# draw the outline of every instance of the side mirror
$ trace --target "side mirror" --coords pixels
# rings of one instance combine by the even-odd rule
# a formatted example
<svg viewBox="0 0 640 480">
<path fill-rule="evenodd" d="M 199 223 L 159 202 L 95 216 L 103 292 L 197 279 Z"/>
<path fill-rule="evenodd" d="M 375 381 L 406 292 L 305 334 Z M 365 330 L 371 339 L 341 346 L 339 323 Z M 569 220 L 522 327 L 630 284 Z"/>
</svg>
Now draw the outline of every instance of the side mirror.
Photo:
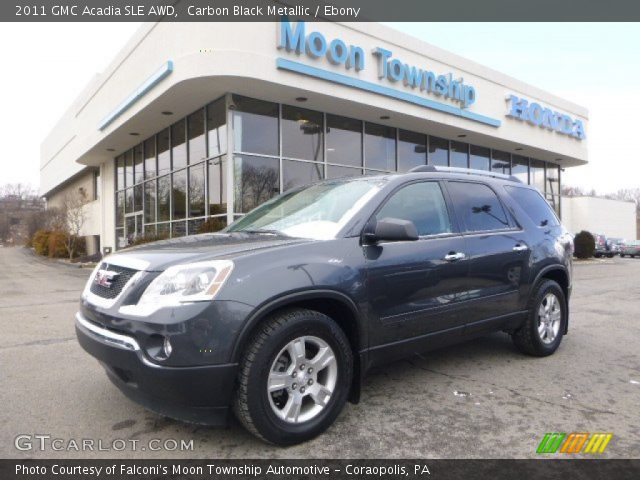
<svg viewBox="0 0 640 480">
<path fill-rule="evenodd" d="M 365 234 L 365 236 L 370 243 L 375 243 L 379 241 L 414 241 L 420 239 L 415 225 L 411 221 L 394 218 L 385 218 L 378 221 L 370 227 L 370 233 Z"/>
</svg>

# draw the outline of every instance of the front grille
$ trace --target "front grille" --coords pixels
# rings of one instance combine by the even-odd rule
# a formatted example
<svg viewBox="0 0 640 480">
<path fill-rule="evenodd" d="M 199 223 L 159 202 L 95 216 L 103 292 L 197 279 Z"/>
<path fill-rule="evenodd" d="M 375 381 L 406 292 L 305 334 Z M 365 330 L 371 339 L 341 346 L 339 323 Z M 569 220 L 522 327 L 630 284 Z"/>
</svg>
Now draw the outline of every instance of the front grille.
<svg viewBox="0 0 640 480">
<path fill-rule="evenodd" d="M 106 299 L 113 299 L 117 297 L 125 286 L 137 271 L 137 270 L 107 263 L 102 263 L 100 266 L 100 270 L 106 270 L 112 272 L 117 272 L 118 275 L 112 280 L 110 286 L 101 285 L 95 282 L 95 277 L 92 281 L 90 291 L 94 294 Z"/>
</svg>

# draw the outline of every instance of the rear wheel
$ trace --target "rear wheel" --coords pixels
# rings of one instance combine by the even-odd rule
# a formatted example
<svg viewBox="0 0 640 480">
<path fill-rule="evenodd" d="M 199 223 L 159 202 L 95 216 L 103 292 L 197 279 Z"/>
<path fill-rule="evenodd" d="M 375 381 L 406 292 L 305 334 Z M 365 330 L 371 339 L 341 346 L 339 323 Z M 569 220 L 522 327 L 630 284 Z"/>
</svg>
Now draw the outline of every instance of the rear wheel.
<svg viewBox="0 0 640 480">
<path fill-rule="evenodd" d="M 566 328 L 567 320 L 567 309 L 565 295 L 559 284 L 552 280 L 543 279 L 537 286 L 530 301 L 527 318 L 523 326 L 512 335 L 515 345 L 524 353 L 535 356 L 545 356 L 550 355 L 556 351 L 560 344 Z"/>
<path fill-rule="evenodd" d="M 280 445 L 289 445 L 302 442 L 317 436 L 329 427 L 343 408 L 347 398 L 352 377 L 353 359 L 349 342 L 341 328 L 330 318 L 318 312 L 301 309 L 295 309 L 279 313 L 266 322 L 257 333 L 243 356 L 234 403 L 234 412 L 242 424 L 251 432 L 266 441 Z"/>
</svg>

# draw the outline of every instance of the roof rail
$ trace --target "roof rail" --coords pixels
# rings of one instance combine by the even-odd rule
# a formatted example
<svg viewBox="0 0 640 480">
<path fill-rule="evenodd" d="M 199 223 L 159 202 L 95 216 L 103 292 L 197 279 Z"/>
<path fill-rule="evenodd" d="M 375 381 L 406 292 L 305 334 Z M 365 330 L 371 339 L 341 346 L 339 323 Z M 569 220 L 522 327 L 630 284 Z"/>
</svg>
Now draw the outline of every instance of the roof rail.
<svg viewBox="0 0 640 480">
<path fill-rule="evenodd" d="M 409 170 L 409 173 L 424 172 L 456 173 L 463 174 L 471 174 L 503 179 L 519 183 L 523 183 L 521 179 L 512 175 L 503 174 L 495 172 L 475 169 L 471 169 L 455 167 L 446 167 L 430 165 L 420 165 Z"/>
</svg>

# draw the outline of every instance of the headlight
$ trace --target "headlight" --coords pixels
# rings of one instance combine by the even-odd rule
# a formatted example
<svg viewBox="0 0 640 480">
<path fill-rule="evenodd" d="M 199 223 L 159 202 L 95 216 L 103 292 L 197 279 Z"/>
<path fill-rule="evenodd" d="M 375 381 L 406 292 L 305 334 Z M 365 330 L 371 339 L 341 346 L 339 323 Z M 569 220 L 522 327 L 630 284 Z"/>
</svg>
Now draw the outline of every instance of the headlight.
<svg viewBox="0 0 640 480">
<path fill-rule="evenodd" d="M 219 291 L 233 270 L 233 262 L 228 260 L 212 261 L 178 265 L 170 267 L 153 280 L 145 290 L 136 305 L 121 306 L 120 312 L 136 315 L 148 315 L 163 307 L 175 307 L 187 303 L 206 301 L 211 301 Z"/>
</svg>

